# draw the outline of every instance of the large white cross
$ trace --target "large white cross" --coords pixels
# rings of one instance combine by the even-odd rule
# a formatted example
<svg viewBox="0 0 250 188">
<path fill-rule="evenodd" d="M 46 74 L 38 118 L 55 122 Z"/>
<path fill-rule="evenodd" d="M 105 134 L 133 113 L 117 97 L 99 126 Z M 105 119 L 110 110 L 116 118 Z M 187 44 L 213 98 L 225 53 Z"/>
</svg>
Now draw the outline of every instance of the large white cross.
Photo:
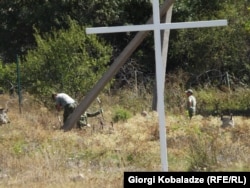
<svg viewBox="0 0 250 188">
<path fill-rule="evenodd" d="M 172 29 L 195 28 L 207 27 L 220 26 L 227 26 L 227 20 L 204 21 L 192 22 L 167 23 L 160 23 L 159 4 L 158 0 L 150 0 L 153 1 L 153 24 L 140 25 L 122 26 L 107 27 L 87 28 L 86 31 L 87 34 L 96 33 L 109 33 L 126 32 L 143 31 L 154 30 L 155 58 L 156 64 L 157 98 L 157 110 L 159 118 L 159 126 L 161 154 L 161 162 L 163 171 L 168 171 L 167 156 L 167 142 L 165 122 L 166 122 L 165 118 L 164 95 L 164 88 L 165 72 L 162 60 L 161 43 L 161 36 L 160 31 L 166 29 Z"/>
</svg>

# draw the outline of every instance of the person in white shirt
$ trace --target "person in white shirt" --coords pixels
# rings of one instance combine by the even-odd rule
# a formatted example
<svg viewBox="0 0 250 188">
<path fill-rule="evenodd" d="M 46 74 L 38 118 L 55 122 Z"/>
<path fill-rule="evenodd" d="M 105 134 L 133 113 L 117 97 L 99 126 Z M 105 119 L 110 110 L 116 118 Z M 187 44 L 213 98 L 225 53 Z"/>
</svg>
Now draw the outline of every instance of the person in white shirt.
<svg viewBox="0 0 250 188">
<path fill-rule="evenodd" d="M 192 117 L 196 114 L 196 99 L 193 94 L 193 90 L 191 89 L 189 89 L 185 91 L 187 98 L 187 106 L 188 114 L 191 121 Z"/>
<path fill-rule="evenodd" d="M 63 123 L 65 123 L 68 117 L 71 115 L 78 105 L 78 103 L 72 98 L 67 94 L 65 93 L 53 93 L 52 96 L 52 98 L 55 102 L 55 106 L 58 112 L 59 111 L 63 109 L 64 109 L 63 118 Z M 98 115 L 102 113 L 103 111 L 101 108 L 100 110 L 93 113 L 91 113 L 85 112 L 80 118 L 77 122 L 77 128 L 80 128 L 84 126 L 88 126 L 87 119 L 87 117 L 93 117 Z"/>
</svg>

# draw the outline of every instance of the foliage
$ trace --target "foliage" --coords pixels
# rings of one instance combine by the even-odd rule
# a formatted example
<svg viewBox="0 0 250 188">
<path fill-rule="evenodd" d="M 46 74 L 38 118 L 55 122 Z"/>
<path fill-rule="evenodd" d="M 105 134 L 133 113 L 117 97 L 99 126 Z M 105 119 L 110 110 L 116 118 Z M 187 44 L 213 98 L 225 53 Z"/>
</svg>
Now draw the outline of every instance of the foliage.
<svg viewBox="0 0 250 188">
<path fill-rule="evenodd" d="M 217 69 L 223 71 L 229 71 L 239 75 L 241 70 L 247 70 L 249 74 L 248 57 L 249 50 L 246 38 L 247 34 L 243 24 L 249 19 L 249 14 L 246 14 L 246 8 L 243 1 L 235 3 L 228 3 L 227 1 L 223 1 L 211 3 L 211 1 L 196 1 L 196 3 L 189 1 L 181 1 L 180 5 L 177 4 L 174 11 L 179 15 L 183 15 L 183 20 L 179 21 L 201 20 L 214 19 L 228 19 L 228 27 L 211 28 L 205 29 L 190 29 L 177 31 L 172 35 L 174 39 L 172 40 L 170 49 L 175 49 L 170 51 L 171 60 L 177 63 L 176 65 L 185 68 L 185 71 L 199 72 L 211 69 Z M 202 7 L 206 7 L 206 11 L 202 11 Z M 192 10 L 184 9 L 188 7 Z M 181 8 L 182 3 L 185 4 Z M 200 6 L 193 6 L 198 4 Z M 215 7 L 211 7 L 212 4 Z"/>
<path fill-rule="evenodd" d="M 250 97 L 249 93 L 250 93 L 249 89 L 245 88 L 246 89 L 238 88 L 235 90 L 228 90 L 225 92 L 220 90 L 216 88 L 207 88 L 209 89 L 204 89 L 197 91 L 196 98 L 197 96 L 197 109 L 199 114 L 204 115 L 218 115 L 222 113 L 229 114 L 230 112 L 234 114 L 235 115 L 244 115 L 248 116 L 250 109 L 250 102 L 249 104 Z"/>
<path fill-rule="evenodd" d="M 0 9 L 0 27 L 1 39 L 2 41 L 0 47 L 1 54 L 5 62 L 11 62 L 15 61 L 16 54 L 22 55 L 26 54 L 27 50 L 35 48 L 35 40 L 33 36 L 34 32 L 33 27 L 34 26 L 40 29 L 43 33 L 49 32 L 53 28 L 58 28 L 58 29 L 66 27 L 67 5 L 66 1 L 61 1 L 61 3 L 54 1 L 37 1 L 21 0 L 10 1 L 4 0 L 0 2 L 1 11 Z"/>
<path fill-rule="evenodd" d="M 80 95 L 81 98 L 91 88 L 104 72 L 106 64 L 110 61 L 111 47 L 99 39 L 99 40 L 93 35 L 86 35 L 84 28 L 77 25 L 74 21 L 70 21 L 70 28 L 67 30 L 61 30 L 52 34 L 53 35 L 48 34 L 43 37 L 37 32 L 35 36 L 37 43 L 37 49 L 29 51 L 26 57 L 25 66 L 22 80 L 28 83 L 32 83 L 32 85 L 29 89 L 30 92 L 38 95 L 41 97 L 46 95 L 53 90 L 60 92 L 65 92 L 76 97 Z"/>
<path fill-rule="evenodd" d="M 127 121 L 130 117 L 131 119 L 132 115 L 128 110 L 118 107 L 119 108 L 115 109 L 114 114 L 112 118 L 112 119 L 115 123 L 119 121 Z"/>
<path fill-rule="evenodd" d="M 119 1 L 113 0 L 106 0 L 102 1 L 96 0 L 82 0 L 60 1 L 39 1 L 21 0 L 12 1 L 2 0 L 0 3 L 0 32 L 1 38 L 0 49 L 0 53 L 5 63 L 9 63 L 14 62 L 16 54 L 22 55 L 26 55 L 27 51 L 36 47 L 36 40 L 34 36 L 35 31 L 34 27 L 38 29 L 42 34 L 55 32 L 57 30 L 69 28 L 68 17 L 76 21 L 79 25 L 84 26 L 90 25 L 93 26 L 97 26 L 120 25 L 126 23 L 131 23 L 132 18 L 135 23 L 148 13 L 148 4 L 150 5 L 148 0 L 138 0 L 134 1 L 120 0 Z M 120 46 L 122 41 L 123 45 L 125 44 L 130 36 L 126 34 L 116 34 L 115 37 L 110 35 L 103 36 L 109 41 L 113 41 L 116 46 Z M 130 6 L 136 6 L 141 9 L 131 9 Z M 134 14 L 139 11 L 144 14 Z M 147 5 L 147 7 L 142 8 L 141 7 Z"/>
<path fill-rule="evenodd" d="M 242 0 L 238 1 L 224 0 L 219 1 L 213 0 L 199 0 L 195 1 L 187 0 L 175 0 L 173 8 L 172 22 L 177 22 L 219 19 L 228 19 L 228 27 L 200 29 L 171 30 L 170 37 L 168 55 L 168 72 L 173 72 L 180 68 L 186 72 L 191 74 L 195 74 L 209 70 L 216 69 L 233 74 L 238 77 L 241 76 L 245 79 L 249 75 L 250 69 L 249 64 L 249 21 L 249 1 Z M 94 0 L 50 1 L 37 1 L 21 0 L 11 1 L 4 0 L 0 2 L 0 36 L 1 40 L 0 47 L 0 55 L 3 63 L 14 63 L 18 53 L 23 63 L 29 50 L 37 50 L 38 31 L 41 38 L 45 38 L 58 32 L 58 36 L 62 30 L 66 30 L 71 27 L 69 18 L 73 20 L 79 25 L 84 27 L 89 26 L 107 26 L 144 24 L 149 18 L 152 12 L 152 6 L 149 0 L 106 0 L 102 1 Z M 129 61 L 133 61 L 133 68 L 138 72 L 142 72 L 146 75 L 155 75 L 153 32 L 151 32 L 144 40 L 132 56 Z M 129 32 L 125 33 L 120 33 L 100 35 L 100 38 L 113 47 L 111 60 L 117 57 L 124 48 L 135 36 L 136 32 Z M 130 72 L 128 72 L 126 79 L 135 80 L 136 78 L 132 77 Z M 117 78 L 124 76 L 118 71 Z M 126 63 L 123 68 L 127 71 L 128 64 Z M 38 80 L 32 84 L 40 84 Z M 165 2 L 161 0 L 160 3 Z M 247 80 L 249 84 L 249 78 Z"/>
<path fill-rule="evenodd" d="M 13 87 L 17 86 L 17 69 L 16 64 L 5 64 L 7 65 L 0 64 L 0 84 L 5 91 L 7 91 Z"/>
</svg>

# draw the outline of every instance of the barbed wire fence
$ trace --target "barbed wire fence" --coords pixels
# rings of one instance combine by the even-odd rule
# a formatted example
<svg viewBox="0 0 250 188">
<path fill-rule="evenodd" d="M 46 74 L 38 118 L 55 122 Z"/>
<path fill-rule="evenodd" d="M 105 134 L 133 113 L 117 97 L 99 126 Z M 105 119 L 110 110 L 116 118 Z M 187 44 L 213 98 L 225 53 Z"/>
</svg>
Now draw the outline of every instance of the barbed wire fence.
<svg viewBox="0 0 250 188">
<path fill-rule="evenodd" d="M 202 73 L 198 75 L 191 75 L 189 81 L 188 79 L 187 86 L 190 87 L 204 87 L 221 86 L 225 86 L 230 90 L 239 87 L 245 87 L 249 86 L 247 84 L 248 78 L 246 78 L 247 74 L 241 74 L 241 76 L 237 77 L 232 74 L 231 74 L 228 72 L 223 72 L 219 70 L 213 69 L 214 70 L 209 70 Z"/>
<path fill-rule="evenodd" d="M 247 70 L 243 69 L 237 71 L 236 76 L 228 71 L 223 72 L 223 71 L 215 69 L 211 69 L 197 74 L 192 74 L 184 72 L 171 73 L 167 73 L 165 80 L 165 93 L 166 109 L 173 109 L 173 111 L 178 112 L 184 113 L 184 102 L 185 96 L 183 96 L 183 91 L 188 88 L 200 88 L 198 89 L 213 87 L 217 87 L 221 90 L 226 92 L 231 91 L 240 87 L 248 87 L 250 78 Z M 140 64 L 133 59 L 130 59 L 127 63 L 123 65 L 117 75 L 116 75 L 114 84 L 112 86 L 112 92 L 116 92 L 123 89 L 128 89 L 134 93 L 130 96 L 132 100 L 136 100 L 137 98 L 141 98 L 147 95 L 153 95 L 155 83 L 155 73 L 146 73 L 140 70 Z M 10 88 L 7 90 L 12 98 L 16 98 L 17 94 L 16 92 L 18 87 L 16 83 L 6 80 L 2 85 Z M 23 83 L 21 87 L 22 91 L 20 92 L 22 93 L 29 87 L 28 84 Z M 146 97 L 145 100 L 152 100 Z"/>
</svg>

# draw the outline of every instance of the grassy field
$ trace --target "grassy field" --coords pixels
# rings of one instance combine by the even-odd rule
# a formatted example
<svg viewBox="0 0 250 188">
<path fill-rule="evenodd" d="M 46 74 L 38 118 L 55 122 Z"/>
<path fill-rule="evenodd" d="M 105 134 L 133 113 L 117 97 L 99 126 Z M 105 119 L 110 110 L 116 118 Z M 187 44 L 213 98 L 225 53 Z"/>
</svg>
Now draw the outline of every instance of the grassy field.
<svg viewBox="0 0 250 188">
<path fill-rule="evenodd" d="M 65 132 L 60 129 L 61 124 L 58 119 L 59 114 L 38 104 L 30 96 L 26 96 L 20 109 L 17 98 L 10 99 L 9 96 L 0 95 L 1 105 L 4 105 L 5 101 L 10 100 L 8 113 L 11 123 L 0 126 L 0 187 L 18 187 L 55 188 L 84 187 L 95 188 L 99 187 L 112 188 L 123 187 L 123 171 L 161 171 L 161 167 L 158 116 L 156 112 L 149 112 L 147 116 L 142 116 L 139 110 L 135 110 L 127 121 L 112 122 L 113 110 L 115 98 L 106 96 L 103 100 L 104 118 L 100 116 L 89 119 L 91 127 L 80 130 L 75 129 Z M 185 113 L 166 113 L 167 146 L 169 171 L 250 171 L 250 165 L 250 121 L 247 117 L 235 116 L 236 128 L 225 130 L 220 128 L 220 116 L 206 116 L 197 115 L 190 122 Z M 99 122 L 100 118 L 104 123 L 103 130 Z M 89 109 L 99 108 L 94 106 Z"/>
</svg>

